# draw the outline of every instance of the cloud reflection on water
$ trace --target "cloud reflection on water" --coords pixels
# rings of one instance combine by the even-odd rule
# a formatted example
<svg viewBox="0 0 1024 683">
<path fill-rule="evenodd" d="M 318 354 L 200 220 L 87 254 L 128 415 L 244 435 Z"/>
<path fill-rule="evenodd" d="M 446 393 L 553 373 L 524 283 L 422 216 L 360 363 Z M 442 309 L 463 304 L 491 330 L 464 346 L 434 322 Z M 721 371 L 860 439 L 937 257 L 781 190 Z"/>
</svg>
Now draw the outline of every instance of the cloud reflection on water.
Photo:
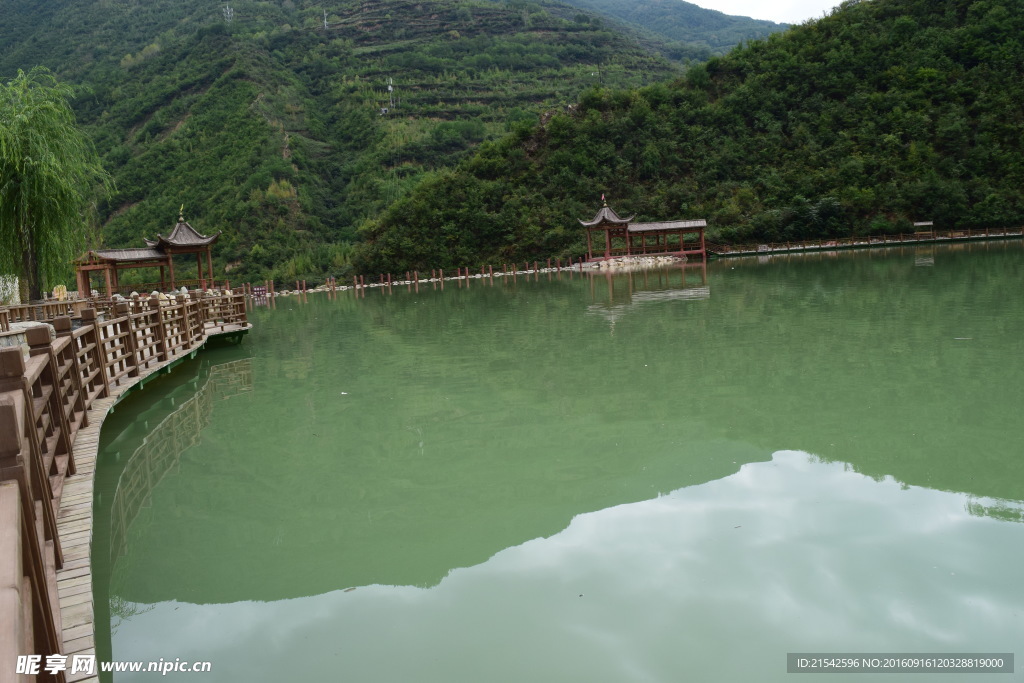
<svg viewBox="0 0 1024 683">
<path fill-rule="evenodd" d="M 215 669 L 204 680 L 286 680 L 295 676 L 362 681 L 568 681 L 784 680 L 786 652 L 1010 652 L 1024 635 L 1024 592 L 1017 576 L 1024 557 L 1024 526 L 970 513 L 988 507 L 1020 513 L 1022 503 L 981 499 L 872 479 L 802 452 L 780 451 L 769 462 L 746 464 L 735 475 L 639 502 L 579 515 L 560 533 L 503 550 L 481 565 L 453 570 L 433 589 L 374 585 L 292 600 L 204 605 L 165 602 L 125 623 L 114 637 L 114 658 L 213 660 Z"/>
</svg>

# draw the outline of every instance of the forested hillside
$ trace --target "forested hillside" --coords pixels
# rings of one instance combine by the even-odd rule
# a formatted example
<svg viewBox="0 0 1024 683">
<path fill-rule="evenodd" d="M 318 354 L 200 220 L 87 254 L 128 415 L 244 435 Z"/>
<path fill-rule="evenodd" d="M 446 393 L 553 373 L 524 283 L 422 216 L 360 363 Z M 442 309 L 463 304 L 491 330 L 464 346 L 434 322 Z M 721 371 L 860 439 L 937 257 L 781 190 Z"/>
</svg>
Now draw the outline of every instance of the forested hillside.
<svg viewBox="0 0 1024 683">
<path fill-rule="evenodd" d="M 100 209 L 104 246 L 138 246 L 143 238 L 170 230 L 183 203 L 186 216 L 201 232 L 224 231 L 215 256 L 233 277 L 295 279 L 345 269 L 358 227 L 433 172 L 452 166 L 483 140 L 499 137 L 515 126 L 536 123 L 541 112 L 571 106 L 592 83 L 623 89 L 679 75 L 681 68 L 662 57 L 665 45 L 613 27 L 614 22 L 566 5 L 466 0 L 344 0 L 323 5 L 303 0 L 242 0 L 220 4 L 189 0 L 83 0 L 79 2 L 7 0 L 0 26 L 0 78 L 37 65 L 48 66 L 63 81 L 82 86 L 75 105 L 79 122 L 92 137 L 118 189 Z"/>
<path fill-rule="evenodd" d="M 1024 17 L 1016 0 L 849 0 L 828 17 L 795 28 L 690 69 L 685 78 L 632 91 L 590 90 L 574 111 L 553 116 L 541 126 L 484 146 L 457 170 L 429 180 L 394 205 L 368 231 L 358 264 L 369 272 L 583 253 L 584 237 L 575 219 L 592 216 L 603 192 L 621 214 L 638 214 L 639 219 L 708 218 L 713 240 L 772 241 L 908 230 L 912 220 L 933 220 L 941 228 L 1021 224 L 1024 213 Z"/>
<path fill-rule="evenodd" d="M 724 54 L 742 42 L 765 37 L 772 33 L 785 30 L 789 25 L 744 17 L 728 15 L 718 11 L 708 10 L 682 0 L 565 0 L 569 4 L 615 18 L 652 32 L 670 41 L 677 41 L 688 48 L 699 47 L 704 58 Z"/>
</svg>

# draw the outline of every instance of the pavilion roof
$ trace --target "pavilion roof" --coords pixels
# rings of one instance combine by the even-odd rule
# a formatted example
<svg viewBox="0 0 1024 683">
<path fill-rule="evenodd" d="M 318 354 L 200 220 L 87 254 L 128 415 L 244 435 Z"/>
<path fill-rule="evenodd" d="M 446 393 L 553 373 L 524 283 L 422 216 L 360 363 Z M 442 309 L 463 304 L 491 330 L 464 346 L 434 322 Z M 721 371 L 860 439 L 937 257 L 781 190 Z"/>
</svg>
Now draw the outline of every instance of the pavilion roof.
<svg viewBox="0 0 1024 683">
<path fill-rule="evenodd" d="M 166 254 L 154 248 L 129 248 L 125 249 L 105 249 L 89 250 L 75 261 L 82 263 L 94 259 L 99 260 L 119 262 L 126 261 L 165 261 L 167 257 Z"/>
<path fill-rule="evenodd" d="M 706 220 L 702 219 L 696 220 L 688 220 L 659 222 L 639 223 L 629 223 L 627 227 L 628 232 L 640 232 L 683 229 L 694 228 L 704 228 L 707 224 Z"/>
<path fill-rule="evenodd" d="M 158 234 L 156 240 L 145 239 L 146 248 L 100 249 L 87 251 L 74 262 L 81 264 L 94 263 L 98 261 L 115 262 L 138 262 L 142 261 L 165 262 L 168 258 L 170 253 L 195 252 L 216 242 L 221 232 L 208 236 L 199 233 L 179 215 L 179 221 L 168 236 Z M 175 252 L 169 252 L 170 247 Z"/>
<path fill-rule="evenodd" d="M 157 248 L 176 247 L 191 247 L 213 245 L 221 234 L 220 230 L 212 236 L 205 236 L 199 233 L 187 222 L 182 217 L 170 234 L 166 237 L 158 233 L 156 241 L 145 240 L 148 246 Z"/>
<path fill-rule="evenodd" d="M 620 218 L 606 203 L 598 212 L 593 219 L 589 221 L 585 221 L 578 219 L 581 224 L 588 227 L 594 226 L 603 223 L 625 224 L 632 220 L 633 216 L 626 218 Z"/>
</svg>

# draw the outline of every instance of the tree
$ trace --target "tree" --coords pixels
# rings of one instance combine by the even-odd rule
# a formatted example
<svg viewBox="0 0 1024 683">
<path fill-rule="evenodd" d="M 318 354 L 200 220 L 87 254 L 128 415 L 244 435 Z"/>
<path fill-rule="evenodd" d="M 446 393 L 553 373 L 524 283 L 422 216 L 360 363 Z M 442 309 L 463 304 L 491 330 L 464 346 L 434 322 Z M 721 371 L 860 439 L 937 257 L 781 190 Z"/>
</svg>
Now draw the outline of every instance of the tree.
<svg viewBox="0 0 1024 683">
<path fill-rule="evenodd" d="M 36 67 L 28 73 L 19 70 L 16 78 L 0 86 L 0 273 L 20 274 L 29 299 L 40 299 L 44 283 L 66 275 L 70 261 L 85 244 L 87 210 L 98 195 L 109 193 L 112 188 L 110 176 L 104 171 L 91 141 L 77 127 L 68 100 L 74 96 L 71 86 L 59 83 L 46 68 Z"/>
</svg>

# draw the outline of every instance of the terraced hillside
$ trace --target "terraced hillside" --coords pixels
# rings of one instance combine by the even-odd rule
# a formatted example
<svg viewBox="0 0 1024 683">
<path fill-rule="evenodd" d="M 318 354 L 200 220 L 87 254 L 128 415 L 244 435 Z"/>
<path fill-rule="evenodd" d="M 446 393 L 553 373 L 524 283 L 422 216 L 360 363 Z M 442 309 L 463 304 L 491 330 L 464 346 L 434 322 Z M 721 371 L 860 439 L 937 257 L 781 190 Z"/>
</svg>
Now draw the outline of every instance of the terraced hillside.
<svg viewBox="0 0 1024 683">
<path fill-rule="evenodd" d="M 360 226 L 431 174 L 452 165 L 481 142 L 537 121 L 544 111 L 563 111 L 577 102 L 581 92 L 597 84 L 623 89 L 677 76 L 681 68 L 658 54 L 650 40 L 610 28 L 613 23 L 565 5 L 447 0 L 337 2 L 326 5 L 300 0 L 231 2 L 215 6 L 196 0 L 84 0 L 78 3 L 9 1 L 0 28 L 0 76 L 41 64 L 84 88 L 75 104 L 80 123 L 89 131 L 116 181 L 117 193 L 99 206 L 104 244 L 125 247 L 170 228 L 182 203 L 189 221 L 207 233 L 223 229 L 218 256 L 233 278 L 312 278 L 324 272 L 343 274 Z"/>
<path fill-rule="evenodd" d="M 761 243 L 911 233 L 915 221 L 932 220 L 939 229 L 957 230 L 1018 227 L 1024 215 L 1023 109 L 1024 19 L 1015 0 L 942 0 L 873 0 L 844 3 L 832 14 L 690 68 L 685 78 L 628 92 L 587 92 L 576 109 L 552 116 L 545 125 L 481 148 L 454 172 L 430 181 L 391 206 L 364 234 L 359 263 L 370 273 L 577 255 L 585 252 L 585 235 L 571 226 L 593 211 L 593 197 L 605 191 L 619 212 L 645 221 L 672 218 L 707 218 L 712 242 Z M 445 241 L 435 239 L 441 225 Z"/>
</svg>

